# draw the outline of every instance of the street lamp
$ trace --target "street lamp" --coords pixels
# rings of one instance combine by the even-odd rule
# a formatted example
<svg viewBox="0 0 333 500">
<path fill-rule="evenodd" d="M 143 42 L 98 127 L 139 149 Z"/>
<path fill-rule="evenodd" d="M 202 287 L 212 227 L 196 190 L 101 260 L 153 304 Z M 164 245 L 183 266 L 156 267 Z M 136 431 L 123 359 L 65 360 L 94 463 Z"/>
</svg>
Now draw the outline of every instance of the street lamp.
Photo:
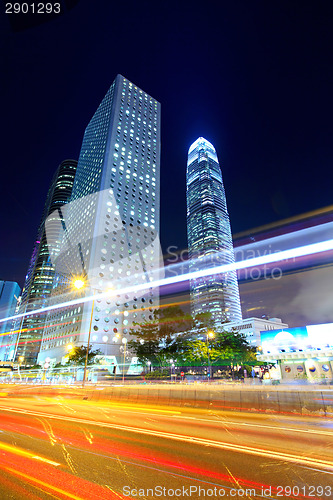
<svg viewBox="0 0 333 500">
<path fill-rule="evenodd" d="M 174 363 L 174 360 L 172 359 L 170 359 L 170 376 L 171 382 L 173 381 L 174 373 L 173 374 L 175 365 Z"/>
<path fill-rule="evenodd" d="M 82 387 L 86 386 L 85 385 L 87 371 L 88 357 L 90 345 L 91 328 L 92 324 L 94 305 L 94 298 L 92 302 L 92 307 L 90 321 L 88 336 L 87 347 L 86 355 L 85 359 L 84 372 L 83 376 Z M 73 278 L 71 283 L 73 288 L 76 290 L 78 290 L 82 291 L 87 286 L 86 279 L 83 277 L 78 276 L 80 277 L 77 277 Z"/>
<path fill-rule="evenodd" d="M 93 317 L 94 305 L 94 301 L 95 299 L 93 297 L 92 306 L 90 321 L 88 336 L 87 344 L 87 348 L 85 360 L 84 371 L 82 385 L 83 388 L 85 385 L 87 371 L 88 357 L 90 345 L 90 340 L 92 323 Z"/>
<path fill-rule="evenodd" d="M 207 349 L 208 367 L 208 371 L 207 375 L 208 375 L 210 381 L 211 375 L 210 356 L 209 347 L 209 338 L 214 338 L 214 332 L 210 331 L 208 331 L 206 337 Z"/>
<path fill-rule="evenodd" d="M 125 366 L 126 350 L 127 340 L 124 336 L 124 338 L 122 338 L 122 342 L 124 345 L 124 349 L 123 366 L 123 372 L 122 381 L 124 384 L 125 374 Z"/>
<path fill-rule="evenodd" d="M 77 290 L 79 290 L 85 287 L 86 285 L 86 283 L 84 279 L 79 277 L 78 278 L 74 278 L 72 282 L 72 286 Z"/>
<path fill-rule="evenodd" d="M 24 356 L 19 356 L 18 361 L 19 361 L 18 366 L 18 371 L 20 379 L 21 382 L 22 380 L 21 374 L 20 370 L 20 367 L 22 364 L 24 360 Z"/>
</svg>

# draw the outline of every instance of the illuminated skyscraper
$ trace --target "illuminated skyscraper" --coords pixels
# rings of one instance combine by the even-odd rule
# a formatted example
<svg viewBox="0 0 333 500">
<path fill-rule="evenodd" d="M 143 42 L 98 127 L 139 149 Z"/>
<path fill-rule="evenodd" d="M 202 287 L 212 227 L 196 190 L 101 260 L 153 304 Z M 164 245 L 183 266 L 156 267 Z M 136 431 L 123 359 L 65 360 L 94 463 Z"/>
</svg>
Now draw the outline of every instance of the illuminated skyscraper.
<svg viewBox="0 0 333 500">
<path fill-rule="evenodd" d="M 46 306 L 53 287 L 54 271 L 50 257 L 46 239 L 45 226 L 45 222 L 48 216 L 68 202 L 71 195 L 77 164 L 77 160 L 64 160 L 59 166 L 53 177 L 47 196 L 41 221 L 25 281 L 22 292 L 21 303 L 19 309 L 20 314 L 35 310 Z M 45 320 L 45 315 L 34 315 L 16 321 L 14 330 L 23 330 L 19 335 L 19 340 L 15 356 L 16 361 L 19 357 L 24 358 L 24 364 L 34 364 L 36 363 L 43 331 L 43 327 Z M 55 241 L 57 241 L 57 235 L 55 235 Z"/>
<path fill-rule="evenodd" d="M 39 358 L 41 363 L 47 358 L 59 361 L 66 355 L 66 345 L 91 345 L 93 349 L 98 349 L 105 355 L 114 357 L 114 364 L 123 363 L 123 345 L 131 338 L 128 334 L 133 323 L 151 319 L 153 310 L 159 303 L 158 290 L 147 289 L 141 293 L 121 293 L 122 289 L 151 281 L 150 273 L 160 258 L 158 246 L 159 216 L 160 126 L 160 103 L 122 76 L 118 75 L 93 116 L 85 131 L 71 200 L 63 212 L 63 220 L 58 222 L 63 226 L 63 244 L 61 252 L 55 263 L 58 275 L 58 282 L 53 294 L 54 304 L 81 296 L 95 296 L 94 300 L 77 304 L 49 314 Z M 71 283 L 76 276 L 84 277 L 85 285 L 81 292 L 71 291 Z M 120 290 L 116 295 L 99 298 L 108 290 Z"/>
<path fill-rule="evenodd" d="M 216 152 L 212 144 L 200 136 L 189 148 L 187 167 L 187 226 L 189 257 L 190 261 L 189 265 L 190 271 L 200 270 L 234 262 L 234 255 L 230 224 L 222 176 Z M 191 281 L 191 298 L 192 312 L 195 316 L 200 313 L 210 312 L 216 324 L 242 319 L 238 285 L 236 271 L 226 273 L 199 278 Z"/>
<path fill-rule="evenodd" d="M 10 317 L 14 315 L 16 311 L 18 299 L 21 290 L 19 286 L 16 282 L 0 281 L 0 319 Z M 14 352 L 16 335 L 10 334 L 9 333 L 12 328 L 13 321 L 9 321 L 5 322 L 0 322 L 0 361 L 6 361 L 10 359 L 10 354 Z"/>
</svg>

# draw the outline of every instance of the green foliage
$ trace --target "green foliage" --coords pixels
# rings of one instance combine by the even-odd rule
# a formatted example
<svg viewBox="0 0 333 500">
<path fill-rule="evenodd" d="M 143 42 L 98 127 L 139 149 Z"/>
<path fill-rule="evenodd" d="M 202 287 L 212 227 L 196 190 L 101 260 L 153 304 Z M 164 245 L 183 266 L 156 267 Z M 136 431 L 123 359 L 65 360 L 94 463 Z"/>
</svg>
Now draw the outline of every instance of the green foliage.
<svg viewBox="0 0 333 500">
<path fill-rule="evenodd" d="M 193 321 L 192 330 L 196 333 L 205 333 L 205 334 L 209 331 L 213 331 L 214 329 L 214 321 L 213 321 L 211 313 L 207 312 L 203 313 L 200 313 L 196 315 Z"/>
<path fill-rule="evenodd" d="M 130 330 L 130 334 L 136 337 L 136 338 L 128 342 L 128 347 L 138 358 L 141 363 L 147 366 L 148 362 L 161 367 L 170 365 L 170 359 L 176 360 L 182 349 L 183 342 L 177 334 L 192 325 L 191 317 L 185 315 L 180 306 L 167 306 L 153 312 L 153 320 L 134 324 L 135 328 Z"/>
<path fill-rule="evenodd" d="M 256 359 L 255 354 L 256 349 L 251 347 L 246 339 L 245 335 L 234 330 L 228 331 L 223 329 L 217 332 L 214 338 L 211 342 L 213 351 L 212 354 L 212 359 L 216 360 L 221 359 L 228 359 L 234 362 L 242 363 Z"/>
<path fill-rule="evenodd" d="M 77 346 L 69 353 L 68 358 L 68 364 L 81 365 L 85 365 L 85 363 L 87 352 L 87 346 Z M 95 361 L 95 356 L 101 354 L 101 350 L 94 350 L 93 352 L 91 345 L 89 347 L 88 356 L 88 360 L 87 364 L 89 365 L 94 363 Z"/>
<path fill-rule="evenodd" d="M 236 331 L 228 331 L 224 329 L 214 329 L 213 321 L 210 313 L 202 313 L 193 318 L 187 315 L 177 306 L 169 306 L 153 311 L 153 320 L 135 324 L 135 328 L 130 330 L 130 334 L 136 337 L 128 343 L 128 347 L 145 367 L 150 363 L 161 368 L 170 366 L 170 360 L 179 365 L 187 365 L 208 366 L 208 359 L 211 365 L 229 365 L 251 363 L 256 362 L 255 351 L 248 343 L 244 335 Z M 208 336 L 209 331 L 213 336 Z"/>
<path fill-rule="evenodd" d="M 155 370 L 148 373 L 144 375 L 144 377 L 146 380 L 150 380 L 163 379 L 170 378 L 170 369 L 158 369 L 160 370 Z"/>
</svg>

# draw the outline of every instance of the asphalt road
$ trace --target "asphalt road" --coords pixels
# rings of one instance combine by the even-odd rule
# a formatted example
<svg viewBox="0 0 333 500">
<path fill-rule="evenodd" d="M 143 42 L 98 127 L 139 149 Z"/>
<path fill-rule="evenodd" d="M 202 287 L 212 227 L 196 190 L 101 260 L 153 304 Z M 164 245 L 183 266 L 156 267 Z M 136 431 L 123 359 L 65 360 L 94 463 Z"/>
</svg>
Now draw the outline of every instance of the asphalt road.
<svg viewBox="0 0 333 500">
<path fill-rule="evenodd" d="M 0 499 L 122 499 L 189 498 L 194 499 L 251 498 L 333 499 L 333 421 L 329 419 L 276 415 L 250 414 L 164 406 L 141 406 L 137 404 L 65 400 L 60 398 L 20 398 L 1 397 L 0 402 Z"/>
</svg>

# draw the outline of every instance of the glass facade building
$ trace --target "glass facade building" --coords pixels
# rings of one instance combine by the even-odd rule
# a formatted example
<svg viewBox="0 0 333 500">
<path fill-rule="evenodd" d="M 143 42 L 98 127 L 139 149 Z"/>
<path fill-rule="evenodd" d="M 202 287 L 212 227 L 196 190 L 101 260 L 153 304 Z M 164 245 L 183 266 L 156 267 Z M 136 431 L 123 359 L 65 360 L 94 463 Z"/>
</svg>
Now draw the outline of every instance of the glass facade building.
<svg viewBox="0 0 333 500">
<path fill-rule="evenodd" d="M 66 353 L 66 346 L 87 345 L 88 339 L 93 349 L 98 349 L 106 356 L 113 356 L 115 364 L 121 364 L 124 343 L 130 340 L 129 331 L 133 324 L 149 318 L 159 303 L 158 289 L 148 289 L 140 294 L 130 293 L 122 294 L 121 290 L 152 279 L 150 272 L 160 266 L 161 257 L 158 245 L 159 219 L 160 129 L 160 103 L 121 75 L 117 76 L 85 130 L 71 200 L 63 213 L 65 225 L 61 254 L 56 260 L 57 282 L 52 295 L 54 303 L 82 296 L 94 296 L 94 300 L 52 312 L 48 316 L 49 327 L 45 331 L 39 358 L 42 363 L 46 357 L 59 362 Z M 85 280 L 85 288 L 80 292 L 71 291 L 73 279 L 79 275 Z M 107 290 L 120 291 L 109 298 L 104 295 Z"/>
<path fill-rule="evenodd" d="M 215 149 L 211 143 L 200 137 L 189 147 L 187 167 L 187 224 L 189 259 L 189 265 L 190 271 L 201 270 L 224 264 L 234 263 L 234 255 L 230 223 L 221 171 Z M 191 281 L 191 305 L 193 315 L 210 312 L 215 323 L 219 324 L 231 321 L 237 321 L 242 319 L 238 286 L 236 271 L 199 278 Z"/>
<path fill-rule="evenodd" d="M 0 281 L 0 319 L 1 319 L 13 316 L 17 311 L 17 305 L 21 290 L 18 284 L 16 282 Z M 11 332 L 13 324 L 13 321 L 0 322 L 0 361 L 6 361 L 10 360 L 14 353 L 16 341 L 16 336 Z"/>
<path fill-rule="evenodd" d="M 38 229 L 38 235 L 34 247 L 23 289 L 20 303 L 19 312 L 21 314 L 45 307 L 48 303 L 53 286 L 55 271 L 51 261 L 46 238 L 45 223 L 46 219 L 53 213 L 61 209 L 61 207 L 69 201 L 71 195 L 76 172 L 77 160 L 64 160 L 59 166 L 54 175 L 48 192 L 40 225 Z M 19 357 L 24 360 L 24 364 L 35 364 L 39 353 L 45 320 L 45 315 L 36 315 L 15 321 L 14 330 L 19 330 L 19 339 L 15 355 L 17 361 Z M 58 234 L 54 234 L 54 238 L 58 245 L 60 244 Z M 55 231 L 59 231 L 56 225 Z"/>
</svg>

